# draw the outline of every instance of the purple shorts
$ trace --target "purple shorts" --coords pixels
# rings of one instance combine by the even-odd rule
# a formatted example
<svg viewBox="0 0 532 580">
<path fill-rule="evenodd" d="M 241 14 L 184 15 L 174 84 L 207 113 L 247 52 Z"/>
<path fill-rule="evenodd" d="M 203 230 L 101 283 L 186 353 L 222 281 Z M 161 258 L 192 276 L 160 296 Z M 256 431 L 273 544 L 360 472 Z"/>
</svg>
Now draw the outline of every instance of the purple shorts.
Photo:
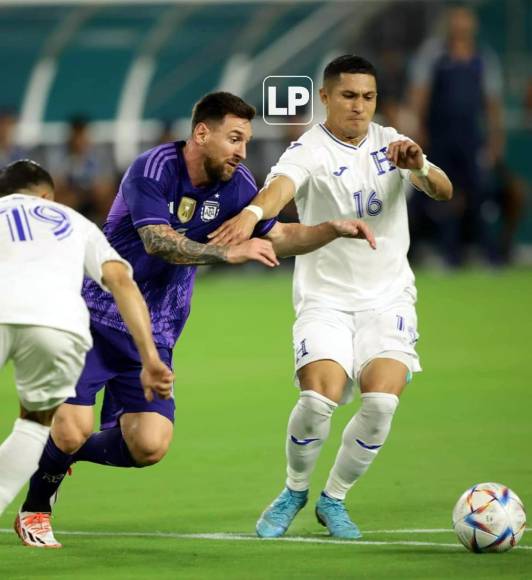
<svg viewBox="0 0 532 580">
<path fill-rule="evenodd" d="M 174 422 L 175 404 L 174 399 L 164 400 L 156 396 L 152 402 L 146 401 L 140 379 L 140 374 L 142 367 L 137 349 L 130 335 L 95 322 L 91 322 L 91 332 L 94 342 L 93 347 L 87 354 L 84 368 L 76 387 L 76 396 L 65 400 L 67 404 L 90 406 L 95 406 L 97 392 L 106 387 L 101 414 L 101 429 L 117 426 L 119 417 L 124 413 L 156 412 Z M 172 349 L 157 346 L 161 360 L 172 369 Z"/>
</svg>

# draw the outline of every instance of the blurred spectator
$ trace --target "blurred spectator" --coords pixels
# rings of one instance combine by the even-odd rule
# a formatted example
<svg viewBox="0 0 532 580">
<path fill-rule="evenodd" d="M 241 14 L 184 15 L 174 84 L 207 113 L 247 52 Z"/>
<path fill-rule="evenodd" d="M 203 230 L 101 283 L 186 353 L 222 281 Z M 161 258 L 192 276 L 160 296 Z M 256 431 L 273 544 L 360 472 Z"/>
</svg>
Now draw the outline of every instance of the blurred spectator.
<svg viewBox="0 0 532 580">
<path fill-rule="evenodd" d="M 173 127 L 173 123 L 170 121 L 163 121 L 161 131 L 158 136 L 156 141 L 156 145 L 159 145 L 175 141 L 178 139 L 174 132 Z"/>
<path fill-rule="evenodd" d="M 402 90 L 405 84 L 404 54 L 397 50 L 385 49 L 380 53 L 379 58 L 374 60 L 378 63 L 379 76 L 378 83 L 378 107 L 384 126 L 403 127 L 402 119 L 404 115 L 402 101 Z"/>
<path fill-rule="evenodd" d="M 525 90 L 524 108 L 525 114 L 525 119 L 526 125 L 528 129 L 532 129 L 532 77 L 528 79 L 528 81 Z"/>
<path fill-rule="evenodd" d="M 448 9 L 446 37 L 430 39 L 423 44 L 416 57 L 411 71 L 410 106 L 419 118 L 419 129 L 416 139 L 423 147 L 431 160 L 446 171 L 453 183 L 455 192 L 453 201 L 448 204 L 429 204 L 423 194 L 416 191 L 411 200 L 412 229 L 417 230 L 428 218 L 436 227 L 436 233 L 448 265 L 452 267 L 460 266 L 464 258 L 463 243 L 466 238 L 481 245 L 491 263 L 496 264 L 500 257 L 491 232 L 490 222 L 494 213 L 487 211 L 487 206 L 493 205 L 493 187 L 488 186 L 493 177 L 493 170 L 502 160 L 504 145 L 501 98 L 502 80 L 499 62 L 495 54 L 487 47 L 479 46 L 477 39 L 477 18 L 467 6 Z"/>
<path fill-rule="evenodd" d="M 493 175 L 493 182 L 494 200 L 498 207 L 497 209 L 500 219 L 499 238 L 501 258 L 503 262 L 508 264 L 512 262 L 514 257 L 514 252 L 515 238 L 519 224 L 524 213 L 526 194 L 526 189 L 524 181 L 510 171 L 505 163 L 501 160 L 496 166 Z"/>
<path fill-rule="evenodd" d="M 105 156 L 103 152 L 93 145 L 91 140 L 88 120 L 82 117 L 76 117 L 71 120 L 67 140 L 64 146 L 47 152 L 46 164 L 56 183 L 56 201 L 63 203 L 79 211 L 97 223 L 102 224 L 107 214 L 113 199 L 115 192 L 114 170 L 110 156 Z"/>
<path fill-rule="evenodd" d="M 17 117 L 13 109 L 0 109 L 0 168 L 3 167 L 16 160 L 30 157 L 29 156 L 29 152 L 25 149 L 16 145 L 14 141 L 14 137 L 17 121 Z"/>
</svg>

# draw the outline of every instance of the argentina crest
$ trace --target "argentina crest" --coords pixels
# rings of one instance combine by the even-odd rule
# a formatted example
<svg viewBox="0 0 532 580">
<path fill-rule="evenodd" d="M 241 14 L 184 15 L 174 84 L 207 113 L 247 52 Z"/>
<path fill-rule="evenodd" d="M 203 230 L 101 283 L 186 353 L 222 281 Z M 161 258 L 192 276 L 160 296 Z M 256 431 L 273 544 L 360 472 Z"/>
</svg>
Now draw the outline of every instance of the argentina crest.
<svg viewBox="0 0 532 580">
<path fill-rule="evenodd" d="M 177 214 L 178 219 L 183 223 L 188 222 L 193 216 L 196 206 L 196 200 L 188 197 L 183 197 L 180 202 L 178 207 Z"/>
<path fill-rule="evenodd" d="M 219 205 L 220 205 L 218 201 L 214 201 L 208 200 L 202 205 L 200 217 L 203 222 L 207 222 L 211 221 L 216 218 L 219 212 Z"/>
</svg>

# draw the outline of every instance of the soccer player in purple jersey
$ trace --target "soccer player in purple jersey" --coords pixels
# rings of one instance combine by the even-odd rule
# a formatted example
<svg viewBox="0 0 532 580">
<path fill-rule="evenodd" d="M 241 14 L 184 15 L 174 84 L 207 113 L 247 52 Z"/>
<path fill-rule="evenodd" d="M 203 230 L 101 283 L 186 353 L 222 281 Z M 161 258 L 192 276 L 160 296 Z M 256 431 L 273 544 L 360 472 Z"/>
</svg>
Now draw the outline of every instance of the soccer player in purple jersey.
<svg viewBox="0 0 532 580">
<path fill-rule="evenodd" d="M 233 264 L 254 260 L 271 267 L 278 264 L 276 253 L 281 256 L 310 252 L 339 237 L 365 238 L 373 247 L 376 243 L 369 229 L 359 220 L 328 222 L 312 226 L 279 223 L 274 219 L 259 222 L 254 231 L 255 238 L 231 247 L 208 245 L 208 235 L 229 218 L 238 214 L 256 196 L 257 188 L 253 176 L 241 163 L 245 157 L 255 110 L 235 95 L 221 92 L 207 95 L 193 109 L 192 134 L 187 141 L 160 145 L 140 155 L 126 171 L 104 228 L 111 245 L 133 265 L 137 283 L 149 306 L 155 342 L 162 360 L 171 366 L 173 348 L 188 318 L 196 265 L 226 262 Z M 28 495 L 17 518 L 17 529 L 23 529 L 36 513 L 51 513 L 50 501 L 71 464 L 78 460 L 123 467 L 141 467 L 158 463 L 167 452 L 172 437 L 175 399 L 146 401 L 139 383 L 139 359 L 123 321 L 112 301 L 88 279 L 84 286 L 84 296 L 91 314 L 91 327 L 94 343 L 76 390 L 77 395 L 60 407 L 38 469 L 31 480 Z M 96 393 L 106 385 L 106 394 L 102 414 L 102 431 L 93 434 L 93 409 Z M 29 530 L 37 540 L 32 545 L 46 546 L 53 538 L 40 536 L 36 526 Z"/>
</svg>

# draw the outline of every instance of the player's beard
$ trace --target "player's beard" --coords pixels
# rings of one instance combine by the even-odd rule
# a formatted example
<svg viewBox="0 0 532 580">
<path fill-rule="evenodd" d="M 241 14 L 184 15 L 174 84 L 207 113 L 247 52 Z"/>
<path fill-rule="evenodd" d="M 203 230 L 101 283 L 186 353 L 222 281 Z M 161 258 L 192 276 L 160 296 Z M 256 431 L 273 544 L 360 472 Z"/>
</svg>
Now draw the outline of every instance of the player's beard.
<svg viewBox="0 0 532 580">
<path fill-rule="evenodd" d="M 204 168 L 208 178 L 210 182 L 225 181 L 229 181 L 234 173 L 234 168 L 233 170 L 229 170 L 225 162 L 219 162 L 213 159 L 214 158 L 207 157 L 204 162 Z"/>
</svg>

